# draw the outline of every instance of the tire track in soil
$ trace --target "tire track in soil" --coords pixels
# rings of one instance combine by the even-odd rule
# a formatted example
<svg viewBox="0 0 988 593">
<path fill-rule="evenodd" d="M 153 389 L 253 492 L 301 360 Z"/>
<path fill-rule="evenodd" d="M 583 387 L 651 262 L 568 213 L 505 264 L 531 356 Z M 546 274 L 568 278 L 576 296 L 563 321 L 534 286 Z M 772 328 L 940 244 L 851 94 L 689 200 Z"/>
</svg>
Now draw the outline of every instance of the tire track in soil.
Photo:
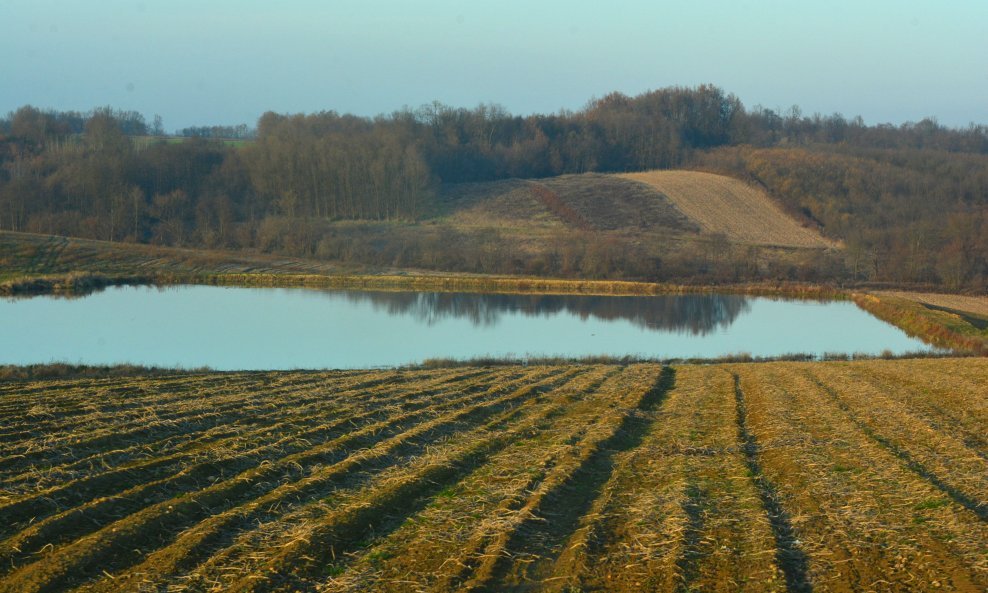
<svg viewBox="0 0 988 593">
<path fill-rule="evenodd" d="M 252 431 L 272 430 L 287 422 L 296 422 L 302 410 L 325 415 L 324 407 L 336 405 L 352 409 L 371 405 L 408 388 L 390 377 L 371 381 L 362 380 L 353 385 L 333 378 L 305 383 L 279 384 L 263 395 L 268 400 L 283 395 L 292 397 L 293 408 L 288 410 L 258 400 L 246 405 L 241 401 L 226 402 L 220 406 L 210 406 L 209 413 L 201 413 L 207 403 L 197 400 L 198 407 L 186 417 L 154 411 L 152 422 L 145 421 L 142 429 L 131 433 L 127 432 L 132 420 L 114 427 L 116 416 L 108 415 L 94 431 L 101 433 L 109 431 L 126 446 L 106 451 L 112 440 L 94 444 L 93 439 L 58 445 L 68 449 L 73 458 L 69 460 L 58 459 L 59 465 L 49 465 L 44 471 L 69 471 L 76 466 L 86 468 L 87 478 L 95 477 L 92 467 L 106 466 L 134 468 L 142 463 L 131 463 L 134 454 L 146 458 L 148 451 L 156 451 L 155 463 L 171 453 L 161 452 L 164 445 L 176 454 L 189 447 L 197 447 L 196 442 L 207 443 L 211 439 L 223 439 L 233 436 L 246 436 Z M 416 378 L 413 383 L 429 390 L 410 394 L 406 397 L 422 397 L 435 392 L 434 387 L 475 380 L 482 375 L 474 374 Z M 15 484 L 25 476 L 0 470 L 0 486 Z M 37 453 L 49 462 L 55 457 L 54 445 L 46 439 L 43 452 Z M 180 422 L 188 422 L 188 430 L 180 430 Z M 84 447 L 91 450 L 80 458 L 79 453 Z M 35 476 L 33 467 L 28 473 L 32 480 Z M 228 397 L 238 397 L 234 391 Z M 298 433 L 295 438 L 306 436 Z"/>
<path fill-rule="evenodd" d="M 893 398 L 906 408 L 912 416 L 923 422 L 932 430 L 937 433 L 950 433 L 957 438 L 974 454 L 988 461 L 988 435 L 972 432 L 956 414 L 932 404 L 931 402 L 919 403 L 914 398 L 917 394 L 914 387 L 908 384 L 891 385 L 883 376 L 877 374 L 871 369 L 858 369 L 853 372 L 853 376 L 888 394 L 894 389 L 913 394 L 913 398 L 900 396 Z"/>
<path fill-rule="evenodd" d="M 375 420 L 386 422 L 393 410 L 382 408 L 381 410 L 353 415 L 295 435 L 288 435 L 272 442 L 255 444 L 253 448 L 240 451 L 235 455 L 221 459 L 201 459 L 193 452 L 184 451 L 142 463 L 132 468 L 122 468 L 67 483 L 61 488 L 9 503 L 0 507 L 0 537 L 11 530 L 18 531 L 24 527 L 21 523 L 29 518 L 33 530 L 42 529 L 48 521 L 34 522 L 39 518 L 43 519 L 52 513 L 60 513 L 51 518 L 57 521 L 76 514 L 88 517 L 87 524 L 102 516 L 89 501 L 95 501 L 97 506 L 112 507 L 115 514 L 129 508 L 133 511 L 143 506 L 138 499 L 144 497 L 141 488 L 153 487 L 158 490 L 165 489 L 165 484 L 172 484 L 168 489 L 173 496 L 183 489 L 180 484 L 185 482 L 186 487 L 197 487 L 198 481 L 192 476 L 199 475 L 203 481 L 216 474 L 223 475 L 229 467 L 235 472 L 250 466 L 242 463 L 276 451 L 283 456 L 299 454 L 307 447 L 305 437 L 314 440 L 321 433 L 317 446 L 338 438 L 349 427 L 355 432 Z M 491 384 L 479 382 L 461 392 L 461 396 L 480 393 Z M 441 384 L 428 390 L 408 394 L 417 398 L 423 394 L 435 394 L 444 392 Z M 425 402 L 405 408 L 403 414 L 408 415 L 427 407 Z M 5 547 L 0 547 L 0 559 L 4 559 Z M 299 441 L 294 446 L 285 439 Z M 257 432 L 263 433 L 267 427 L 260 427 Z M 58 541 L 63 541 L 67 533 L 63 533 Z M 444 409 L 444 404 L 432 409 Z M 69 509 L 62 514 L 59 509 Z"/>
<path fill-rule="evenodd" d="M 80 430 L 105 428 L 109 424 L 113 424 L 114 433 L 126 439 L 128 430 L 135 430 L 139 433 L 147 427 L 139 417 L 127 417 L 123 423 L 117 421 L 117 416 L 129 413 L 134 414 L 152 409 L 158 422 L 179 422 L 187 418 L 198 418 L 202 407 L 208 403 L 210 408 L 209 417 L 234 412 L 242 414 L 244 407 L 242 394 L 248 385 L 258 392 L 265 387 L 264 397 L 268 402 L 279 395 L 305 393 L 300 400 L 307 402 L 327 400 L 326 394 L 316 391 L 317 387 L 326 390 L 333 389 L 358 392 L 369 387 L 394 383 L 395 377 L 387 375 L 381 378 L 347 385 L 348 378 L 330 375 L 323 377 L 317 376 L 294 382 L 255 386 L 250 380 L 239 380 L 204 391 L 201 386 L 193 382 L 178 385 L 181 390 L 163 393 L 164 389 L 156 389 L 150 393 L 144 392 L 137 398 L 127 398 L 126 402 L 115 401 L 96 410 L 84 409 L 90 404 L 85 400 L 104 395 L 106 390 L 96 392 L 80 391 L 77 398 L 63 403 L 74 404 L 81 409 L 65 411 L 39 429 L 47 444 L 56 445 L 66 439 L 72 440 L 71 447 L 77 449 L 83 447 L 97 448 L 102 444 L 98 441 L 75 441 Z M 128 386 L 108 390 L 113 397 L 118 397 L 141 386 Z M 328 399 L 339 398 L 335 392 Z M 253 405 L 267 405 L 253 401 Z M 199 405 L 189 407 L 190 402 Z"/>
<path fill-rule="evenodd" d="M 655 419 L 646 414 L 661 406 L 675 382 L 675 369 L 667 366 L 662 369 L 652 388 L 645 393 L 634 410 L 627 412 L 611 436 L 598 443 L 595 449 L 557 488 L 547 493 L 534 511 L 532 517 L 526 520 L 509 536 L 503 551 L 494 560 L 492 566 L 482 568 L 474 581 L 466 584 L 463 590 L 474 592 L 493 592 L 526 590 L 553 577 L 552 568 L 566 548 L 567 541 L 576 536 L 582 518 L 593 506 L 614 471 L 614 456 L 640 445 Z M 509 578 L 518 558 L 532 560 L 522 569 L 526 583 L 510 583 Z"/>
<path fill-rule="evenodd" d="M 354 504 L 332 514 L 328 521 L 316 527 L 303 538 L 299 538 L 280 547 L 284 550 L 268 561 L 256 575 L 242 579 L 226 589 L 240 593 L 262 591 L 295 591 L 312 589 L 309 579 L 323 576 L 326 564 L 339 562 L 368 545 L 365 539 L 385 536 L 399 527 L 404 520 L 425 508 L 440 491 L 459 483 L 494 455 L 506 448 L 532 427 L 531 423 L 541 415 L 536 412 L 535 418 L 510 426 L 523 412 L 523 408 L 537 402 L 546 394 L 562 388 L 582 374 L 565 373 L 554 377 L 556 381 L 521 388 L 531 396 L 521 405 L 505 411 L 486 424 L 470 432 L 458 431 L 457 435 L 465 438 L 463 449 L 452 452 L 452 458 L 434 462 L 406 477 L 390 480 L 382 487 L 373 491 L 371 501 Z M 485 438 L 471 443 L 469 435 L 487 433 Z"/>
<path fill-rule="evenodd" d="M 905 467 L 942 492 L 955 502 L 973 513 L 983 522 L 988 522 L 988 504 L 981 503 L 962 492 L 948 483 L 913 457 L 909 452 L 900 447 L 883 435 L 875 431 L 856 415 L 850 407 L 831 386 L 827 385 L 814 376 L 807 374 L 807 378 L 815 384 L 832 399 L 834 403 L 861 432 L 902 462 Z"/>
<path fill-rule="evenodd" d="M 149 555 L 142 565 L 135 569 L 138 573 L 159 578 L 174 578 L 175 574 L 208 564 L 214 564 L 236 544 L 237 540 L 253 528 L 280 519 L 283 507 L 303 506 L 322 495 L 311 488 L 304 492 L 301 486 L 294 491 L 289 500 L 277 490 L 215 515 L 181 533 L 175 541 Z M 346 487 L 351 490 L 376 479 L 379 474 L 387 471 L 391 465 L 388 459 L 376 465 L 372 459 L 366 459 L 360 462 L 360 474 L 347 480 Z M 392 456 L 406 457 L 421 453 L 409 438 L 402 448 L 390 450 Z M 521 378 L 509 374 L 514 380 L 498 385 L 501 390 L 515 387 L 524 381 L 543 380 L 543 375 L 531 374 Z M 520 413 L 517 407 L 508 411 L 505 417 Z M 133 570 L 121 578 L 128 578 L 135 574 Z M 544 389 L 549 389 L 557 383 L 548 383 Z M 543 387 L 533 393 L 537 399 Z M 427 448 L 432 441 L 423 441 Z M 408 435 L 414 428 L 400 436 Z M 303 484 L 304 480 L 292 485 Z M 560 381 L 567 380 L 565 375 Z"/>
<path fill-rule="evenodd" d="M 737 414 L 738 434 L 748 470 L 761 499 L 763 507 L 768 518 L 776 544 L 776 563 L 783 572 L 789 593 L 811 593 L 813 588 L 809 578 L 808 558 L 799 546 L 797 536 L 788 514 L 783 507 L 775 486 L 766 477 L 762 471 L 759 459 L 759 446 L 755 437 L 750 431 L 747 424 L 747 406 L 739 375 L 733 374 Z"/>
<path fill-rule="evenodd" d="M 463 479 L 457 486 L 465 492 L 476 492 L 479 497 L 458 510 L 487 520 L 502 521 L 519 509 L 546 480 L 551 480 L 565 449 L 578 442 L 599 419 L 614 409 L 606 405 L 611 400 L 600 393 L 599 388 L 622 372 L 621 367 L 603 367 L 606 372 L 589 373 L 567 384 L 546 398 L 537 414 L 530 414 L 525 431 L 516 431 L 517 436 L 507 449 L 495 454 L 483 465 Z M 386 536 L 375 538 L 371 545 L 334 562 L 333 575 L 322 581 L 320 591 L 380 592 L 429 590 L 436 591 L 456 591 L 472 573 L 480 556 L 493 535 L 492 531 L 479 523 L 469 527 L 453 524 L 420 531 L 413 527 L 414 535 L 402 534 L 408 525 L 402 525 Z M 452 507 L 464 502 L 465 498 L 434 498 L 412 522 L 417 525 L 426 525 L 438 515 L 442 522 Z M 519 464 L 519 451 L 525 451 L 530 441 L 539 439 L 538 455 Z M 489 483 L 482 475 L 501 485 L 512 484 L 505 490 L 499 490 L 496 496 L 485 489 Z M 378 560 L 383 555 L 400 558 L 399 565 L 379 567 Z M 429 585 L 410 586 L 416 578 L 425 578 Z M 334 573 L 345 571 L 346 576 L 339 580 Z M 436 538 L 433 533 L 446 531 Z M 447 545 L 459 539 L 451 548 Z"/>
<path fill-rule="evenodd" d="M 40 592 L 56 590 L 108 570 L 121 570 L 138 563 L 146 553 L 133 546 L 149 541 L 152 546 L 165 545 L 176 535 L 224 509 L 234 508 L 248 498 L 252 500 L 282 484 L 282 480 L 272 480 L 280 467 L 298 462 L 283 458 L 272 464 L 259 466 L 191 494 L 165 500 L 109 525 L 104 526 L 100 531 L 55 550 L 47 557 L 21 567 L 0 584 L 1 592 L 28 591 Z M 474 424 L 505 409 L 515 408 L 526 400 L 563 383 L 577 371 L 571 370 L 564 372 L 557 371 L 537 382 L 486 401 L 474 407 L 451 411 L 431 421 L 414 423 L 411 432 L 420 432 L 428 424 L 432 433 L 441 423 L 452 424 L 463 421 Z M 347 456 L 357 443 L 351 443 L 341 449 L 334 446 L 328 453 L 348 472 L 361 470 L 367 462 L 358 456 Z M 366 448 L 385 441 L 399 447 L 404 446 L 406 432 L 393 436 L 386 431 L 365 432 L 358 448 Z M 313 457 L 314 452 L 289 457 Z M 355 440 L 344 435 L 343 440 Z"/>
<path fill-rule="evenodd" d="M 689 483 L 685 491 L 686 497 L 682 502 L 681 506 L 687 519 L 683 536 L 683 550 L 676 564 L 682 579 L 677 588 L 677 593 L 689 593 L 693 591 L 692 583 L 699 577 L 700 563 L 705 554 L 701 547 L 706 524 L 705 512 L 703 502 L 706 496 L 696 483 Z"/>
<path fill-rule="evenodd" d="M 218 474 L 229 480 L 248 479 L 252 468 L 261 468 L 265 454 L 276 463 L 282 463 L 288 457 L 301 460 L 314 456 L 327 445 L 348 449 L 363 441 L 379 439 L 410 426 L 435 412 L 457 411 L 457 404 L 481 400 L 496 387 L 489 383 L 478 383 L 443 401 L 426 411 L 420 406 L 397 415 L 392 412 L 374 425 L 352 425 L 353 429 L 348 434 L 344 432 L 350 423 L 348 418 L 339 419 L 327 426 L 337 437 L 322 442 L 315 449 L 303 442 L 294 447 L 279 449 L 273 445 L 259 446 L 256 450 L 246 451 L 229 459 L 200 462 L 186 467 L 177 474 L 160 480 L 150 481 L 114 495 L 97 498 L 90 503 L 74 506 L 69 505 L 67 510 L 31 525 L 0 545 L 0 561 L 14 563 L 14 559 L 24 559 L 45 543 L 60 544 L 101 529 L 123 515 L 144 513 L 148 507 L 159 506 L 185 494 L 189 495 L 211 481 Z M 525 379 L 508 374 L 515 379 L 505 384 L 512 386 Z M 9 571 L 7 567 L 0 566 L 0 575 Z M 345 453 L 337 450 L 335 457 L 340 457 Z M 269 482 L 267 486 L 274 487 L 275 482 Z M 397 428 L 388 430 L 393 423 Z M 259 483 L 254 489 L 263 488 Z"/>
<path fill-rule="evenodd" d="M 572 414 L 579 415 L 585 423 L 556 442 L 572 447 L 583 439 L 591 426 L 610 410 L 601 404 L 609 400 L 600 399 L 599 389 L 610 381 L 617 380 L 626 369 L 612 368 L 606 373 L 593 378 L 591 382 L 577 387 L 568 395 L 562 395 L 541 413 L 541 418 L 534 424 L 530 433 L 521 435 L 513 444 L 517 445 L 546 431 L 555 432 L 554 419 L 559 418 L 570 419 Z M 435 586 L 442 590 L 458 590 L 476 571 L 479 561 L 496 534 L 480 529 L 473 532 L 443 564 L 451 563 L 457 567 L 452 570 L 445 570 Z M 522 486 L 495 505 L 491 511 L 494 515 L 519 512 L 538 495 L 540 486 L 553 479 L 553 474 L 559 470 L 560 452 L 549 445 L 547 453 L 538 463 L 525 465 L 530 468 L 540 468 L 531 474 Z M 590 401 L 594 401 L 593 409 L 584 408 Z M 566 385 L 567 389 L 576 381 Z"/>
<path fill-rule="evenodd" d="M 389 403 L 400 403 L 406 411 L 430 405 L 428 397 L 452 389 L 462 381 L 458 376 L 444 382 L 430 380 L 413 383 L 421 389 L 411 390 L 404 386 L 384 383 L 369 397 L 359 397 L 350 402 L 337 401 L 349 395 L 361 395 L 359 388 L 342 390 L 333 394 L 332 399 L 320 394 L 296 398 L 292 402 L 300 402 L 305 405 L 287 410 L 264 404 L 241 407 L 240 411 L 217 416 L 212 413 L 202 415 L 206 420 L 193 422 L 185 433 L 159 435 L 147 433 L 145 435 L 159 440 L 143 441 L 128 440 L 131 445 L 123 449 L 89 451 L 88 455 L 63 464 L 46 468 L 46 472 L 85 468 L 83 477 L 63 480 L 61 486 L 37 493 L 35 498 L 54 499 L 56 493 L 66 488 L 115 480 L 111 476 L 123 476 L 168 464 L 186 463 L 199 456 L 203 447 L 216 448 L 238 443 L 269 432 L 294 428 L 294 433 L 271 436 L 272 444 L 284 439 L 305 440 L 316 439 L 331 426 L 320 418 L 327 415 L 326 407 L 338 406 L 331 415 L 349 414 L 341 420 L 358 428 L 357 422 L 383 417 L 387 407 L 375 409 L 374 402 L 380 403 L 382 398 L 391 398 Z M 33 497 L 25 496 L 0 501 L 0 525 L 4 525 L 4 517 L 10 507 Z M 0 486 L 10 487 L 24 480 L 25 474 L 0 477 Z M 488 379 L 471 376 L 465 380 L 478 381 L 466 391 L 478 391 Z M 286 386 L 270 393 L 271 397 L 291 390 L 293 386 Z M 85 487 L 92 496 L 100 495 L 100 491 Z M 29 479 L 36 479 L 36 472 L 32 470 L 26 474 Z M 112 429 L 112 417 L 101 429 Z M 301 413 L 312 414 L 313 418 L 298 419 Z M 155 457 L 148 459 L 148 451 L 155 451 Z M 108 471 L 93 471 L 93 467 L 102 467 Z M 169 451 L 163 451 L 162 444 L 167 445 Z M 83 445 L 75 444 L 77 452 Z M 5 532 L 0 526 L 0 537 Z"/>
</svg>

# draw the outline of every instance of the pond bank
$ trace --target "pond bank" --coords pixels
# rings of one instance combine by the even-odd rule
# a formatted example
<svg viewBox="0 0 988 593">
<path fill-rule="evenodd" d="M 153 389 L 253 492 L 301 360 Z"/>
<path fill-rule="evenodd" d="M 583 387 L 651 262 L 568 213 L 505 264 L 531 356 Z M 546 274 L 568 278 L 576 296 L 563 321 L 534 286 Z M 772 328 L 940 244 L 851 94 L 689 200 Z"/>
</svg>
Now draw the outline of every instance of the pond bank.
<svg viewBox="0 0 988 593">
<path fill-rule="evenodd" d="M 699 285 L 599 280 L 574 280 L 525 277 L 474 276 L 415 274 L 341 274 L 331 275 L 309 274 L 234 273 L 182 274 L 163 273 L 131 275 L 76 272 L 68 274 L 24 278 L 0 283 L 0 296 L 31 296 L 51 294 L 83 294 L 111 286 L 144 285 L 166 286 L 183 284 L 251 287 L 361 289 L 407 291 L 472 292 L 519 294 L 610 296 L 644 296 L 711 293 L 812 299 L 843 300 L 850 298 L 849 293 L 829 286 L 787 282 L 747 284 Z"/>
<path fill-rule="evenodd" d="M 75 272 L 67 274 L 24 278 L 0 283 L 0 296 L 33 296 L 51 294 L 80 296 L 112 286 L 145 285 L 166 286 L 186 284 L 220 286 L 346 289 L 392 291 L 477 292 L 500 294 L 584 295 L 591 296 L 647 296 L 712 293 L 822 300 L 852 300 L 860 307 L 875 316 L 902 329 L 908 334 L 934 345 L 967 354 L 988 355 L 988 333 L 966 322 L 964 318 L 924 306 L 920 302 L 899 296 L 841 289 L 829 286 L 789 282 L 716 285 L 692 285 L 623 281 L 547 279 L 541 278 L 414 274 L 356 274 L 206 273 L 104 274 Z"/>
</svg>

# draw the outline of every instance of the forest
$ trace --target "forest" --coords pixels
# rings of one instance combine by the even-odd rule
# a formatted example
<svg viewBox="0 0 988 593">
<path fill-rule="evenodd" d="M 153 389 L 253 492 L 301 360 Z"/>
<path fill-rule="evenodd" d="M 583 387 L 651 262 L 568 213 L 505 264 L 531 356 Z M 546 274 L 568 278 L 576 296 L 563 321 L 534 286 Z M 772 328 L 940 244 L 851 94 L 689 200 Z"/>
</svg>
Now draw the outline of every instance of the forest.
<svg viewBox="0 0 988 593">
<path fill-rule="evenodd" d="M 587 231 L 558 239 L 597 252 L 592 275 L 588 264 L 542 263 L 535 267 L 513 258 L 484 262 L 484 244 L 498 239 L 439 227 L 418 231 L 437 215 L 442 189 L 458 183 L 551 177 L 566 174 L 684 168 L 728 174 L 762 187 L 798 219 L 844 245 L 839 254 L 822 255 L 789 271 L 758 269 L 710 276 L 715 280 L 743 280 L 763 276 L 833 281 L 936 285 L 952 289 L 984 290 L 988 283 L 988 125 L 949 128 L 930 118 L 916 123 L 867 125 L 860 119 L 744 106 L 738 98 L 714 86 L 664 88 L 635 96 L 613 93 L 590 101 L 579 111 L 518 116 L 493 103 L 466 109 L 435 103 L 369 118 L 328 111 L 310 114 L 262 114 L 255 126 L 201 126 L 166 135 L 159 117 L 149 123 L 142 114 L 103 107 L 85 113 L 52 111 L 25 106 L 0 119 L 0 229 L 150 244 L 272 252 L 295 256 L 332 258 L 374 265 L 398 265 L 455 271 L 516 272 L 571 276 L 602 276 L 651 280 L 676 280 L 692 268 L 689 260 L 666 266 Z M 601 272 L 600 258 L 615 260 Z M 455 249 L 455 256 L 436 252 Z"/>
</svg>

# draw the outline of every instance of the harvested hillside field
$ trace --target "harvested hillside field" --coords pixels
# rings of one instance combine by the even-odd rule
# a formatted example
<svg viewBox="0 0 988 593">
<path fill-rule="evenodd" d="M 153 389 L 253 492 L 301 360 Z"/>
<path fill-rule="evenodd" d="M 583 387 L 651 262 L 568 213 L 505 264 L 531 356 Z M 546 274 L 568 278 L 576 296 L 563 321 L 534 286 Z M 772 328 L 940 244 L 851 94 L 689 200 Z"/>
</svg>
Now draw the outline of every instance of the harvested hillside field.
<svg viewBox="0 0 988 593">
<path fill-rule="evenodd" d="M 726 176 L 690 171 L 651 171 L 647 172 L 622 174 L 618 177 L 647 184 L 668 198 L 676 208 L 697 224 L 707 234 L 724 234 L 730 241 L 753 244 L 791 247 L 814 248 L 835 247 L 834 243 L 812 229 L 803 227 L 791 217 L 763 191 L 738 180 Z"/>
<path fill-rule="evenodd" d="M 988 361 L 983 358 L 938 360 L 660 366 L 651 364 L 472 367 L 418 370 L 222 373 L 0 381 L 0 592 L 78 591 L 958 591 L 974 593 L 988 588 L 988 446 L 982 429 L 988 418 Z"/>
<path fill-rule="evenodd" d="M 499 224 L 530 226 L 565 227 L 577 230 L 616 231 L 648 231 L 663 230 L 695 233 L 700 228 L 673 206 L 667 198 L 647 185 L 611 175 L 581 174 L 534 180 L 510 180 L 487 183 L 459 184 L 444 186 L 442 201 L 456 223 L 488 226 Z"/>
<path fill-rule="evenodd" d="M 595 230 L 646 230 L 672 229 L 680 231 L 698 232 L 698 226 L 674 207 L 666 197 L 645 184 L 633 183 L 616 176 L 597 174 L 567 175 L 537 181 L 543 186 L 555 194 L 570 208 L 586 221 Z"/>
<path fill-rule="evenodd" d="M 443 210 L 453 223 L 459 226 L 502 227 L 541 227 L 558 229 L 564 227 L 564 223 L 533 195 L 530 181 L 516 179 L 481 183 L 444 184 L 439 196 Z"/>
</svg>

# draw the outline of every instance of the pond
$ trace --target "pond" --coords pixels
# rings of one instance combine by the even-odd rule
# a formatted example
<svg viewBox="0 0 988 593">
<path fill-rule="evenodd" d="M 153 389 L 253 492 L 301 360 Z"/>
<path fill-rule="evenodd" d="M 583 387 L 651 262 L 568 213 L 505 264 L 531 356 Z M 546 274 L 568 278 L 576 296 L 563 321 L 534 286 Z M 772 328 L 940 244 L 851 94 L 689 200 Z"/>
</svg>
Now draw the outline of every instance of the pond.
<svg viewBox="0 0 988 593">
<path fill-rule="evenodd" d="M 58 362 L 93 364 L 126 363 L 157 366 L 208 367 L 221 370 L 319 368 L 357 368 L 410 364 L 433 358 L 628 355 L 662 359 L 712 357 L 741 353 L 767 357 L 791 353 L 899 353 L 931 350 L 929 346 L 847 302 L 824 302 L 707 294 L 642 297 L 526 295 L 457 293 L 342 291 L 198 286 L 116 287 L 81 298 L 45 297 L 0 300 L 0 365 Z"/>
</svg>

